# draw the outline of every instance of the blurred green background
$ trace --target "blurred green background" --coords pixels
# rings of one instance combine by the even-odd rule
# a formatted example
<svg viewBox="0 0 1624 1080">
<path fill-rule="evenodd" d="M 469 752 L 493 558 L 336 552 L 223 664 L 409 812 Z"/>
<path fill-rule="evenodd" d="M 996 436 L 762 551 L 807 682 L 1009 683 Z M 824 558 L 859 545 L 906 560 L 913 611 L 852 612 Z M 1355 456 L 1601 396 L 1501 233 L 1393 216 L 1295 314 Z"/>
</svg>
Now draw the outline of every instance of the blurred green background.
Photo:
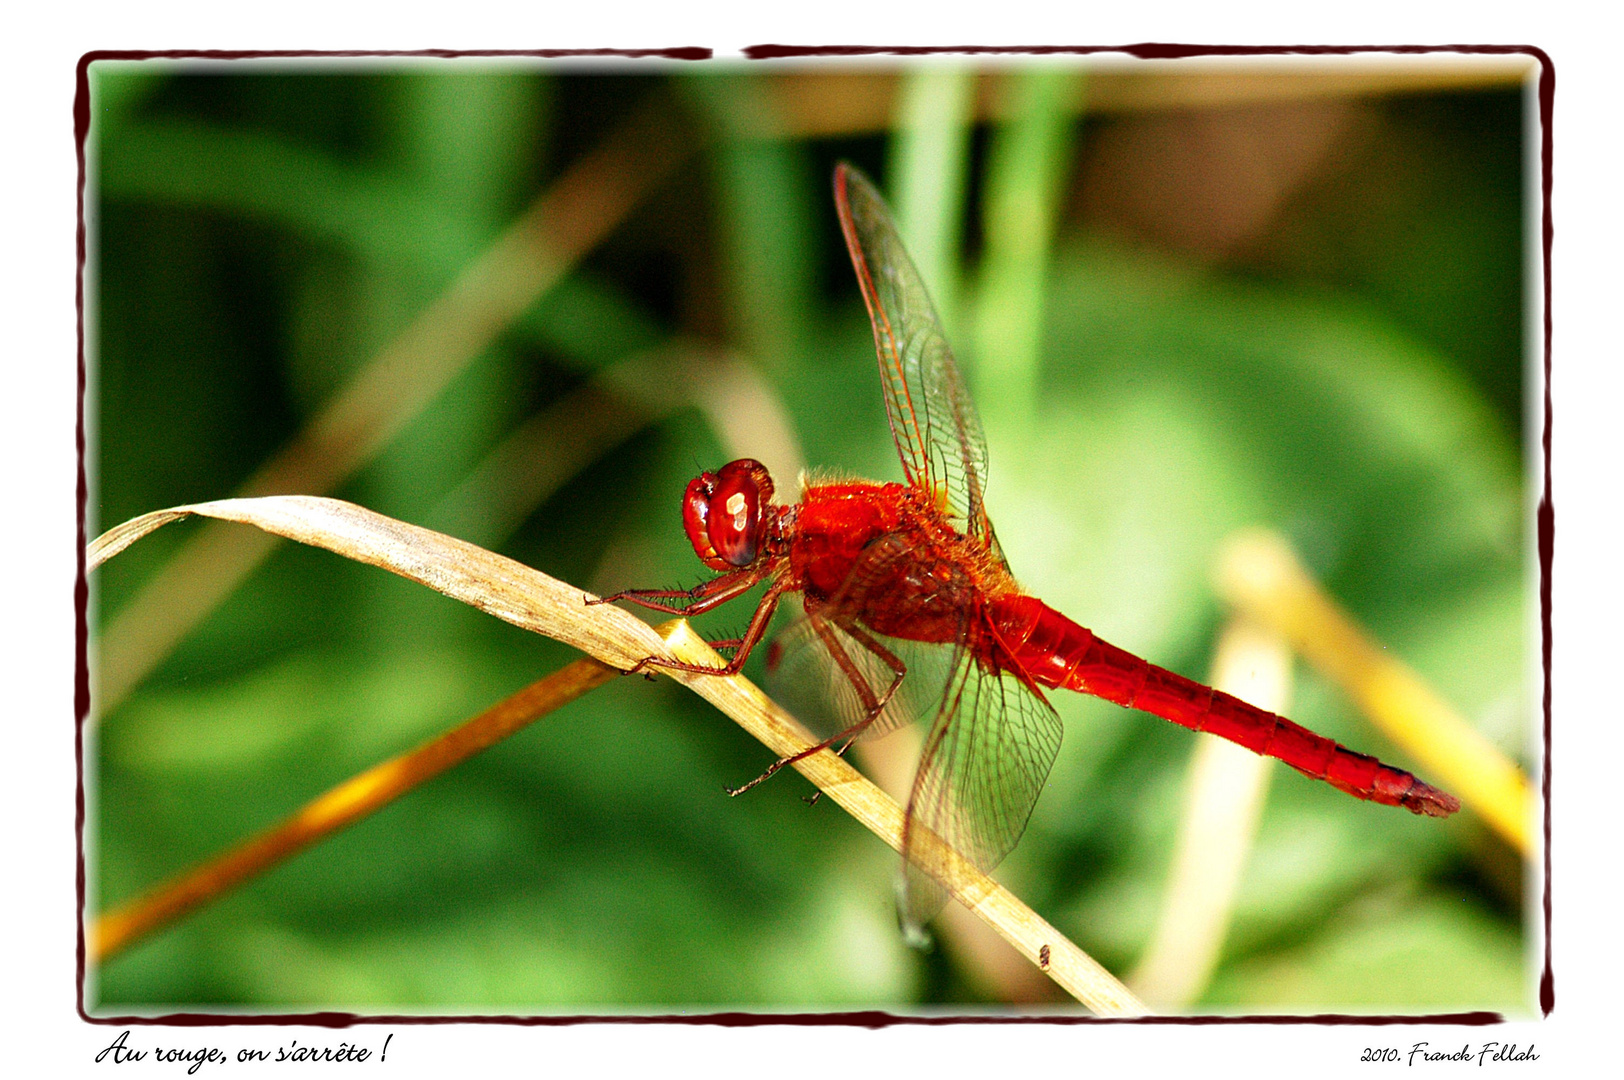
<svg viewBox="0 0 1624 1080">
<path fill-rule="evenodd" d="M 690 585 L 703 577 L 679 524 L 683 484 L 758 440 L 823 469 L 897 480 L 862 301 L 839 237 L 828 181 L 836 160 L 851 159 L 888 191 L 987 421 L 992 518 L 1022 584 L 1110 641 L 1201 679 L 1224 615 L 1209 583 L 1215 552 L 1230 531 L 1259 523 L 1284 531 L 1331 593 L 1487 735 L 1529 768 L 1532 710 L 1524 308 L 1527 91 L 1505 71 L 1424 78 L 1395 65 L 1350 86 L 1345 68 L 1235 69 L 1194 79 L 1175 65 L 980 69 L 478 64 L 258 66 L 99 63 L 90 68 L 91 535 L 147 510 L 229 495 L 288 442 L 534 201 L 642 114 L 684 151 L 566 274 L 329 495 L 485 544 L 588 590 Z M 92 1010 L 206 1006 L 513 1011 L 980 1006 L 1045 999 L 1044 981 L 1012 993 L 949 938 L 929 954 L 907 950 L 894 926 L 891 852 L 791 775 L 729 800 L 721 788 L 756 776 L 772 755 L 696 697 L 665 680 L 615 681 L 90 973 Z M 264 827 L 340 780 L 451 726 L 571 659 L 572 652 L 380 571 L 285 543 L 92 726 L 87 849 L 92 917 Z M 1374 806 L 1279 770 L 1214 979 L 1194 1008 L 1219 1012 L 1532 1010 L 1526 874 L 1517 856 L 1468 813 L 1442 823 Z M 1139 959 L 1161 904 L 1192 736 L 1150 716 L 1066 694 L 1066 744 L 1025 837 L 999 878 L 1116 974 Z M 199 526 L 187 522 L 144 539 L 93 577 L 92 628 L 105 628 Z M 1414 767 L 1329 685 L 1300 667 L 1292 718 L 1357 748 Z M 535 496 L 512 507 L 497 482 L 516 454 Z M 700 620 L 707 634 L 735 634 L 750 614 L 745 603 Z M 738 377 L 670 391 L 720 357 Z M 543 416 L 541 443 L 512 440 Z"/>
</svg>

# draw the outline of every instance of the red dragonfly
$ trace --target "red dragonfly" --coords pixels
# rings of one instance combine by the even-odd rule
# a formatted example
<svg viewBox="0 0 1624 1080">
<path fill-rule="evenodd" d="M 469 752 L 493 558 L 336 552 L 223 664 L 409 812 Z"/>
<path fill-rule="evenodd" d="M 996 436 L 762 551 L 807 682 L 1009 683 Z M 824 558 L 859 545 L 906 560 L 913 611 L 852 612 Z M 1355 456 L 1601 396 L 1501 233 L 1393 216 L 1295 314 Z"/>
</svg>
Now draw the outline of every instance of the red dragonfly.
<svg viewBox="0 0 1624 1080">
<path fill-rule="evenodd" d="M 718 607 L 763 582 L 769 583 L 742 638 L 715 643 L 734 652 L 725 668 L 694 666 L 650 658 L 648 665 L 722 675 L 736 674 L 765 634 L 780 599 L 798 593 L 806 616 L 781 638 L 799 646 L 782 654 L 820 667 L 833 715 L 829 739 L 775 764 L 733 795 L 816 751 L 883 733 L 916 716 L 932 717 L 905 816 L 899 914 L 911 939 L 945 902 L 946 892 L 922 867 L 926 829 L 987 872 L 1017 843 L 1057 754 L 1063 728 L 1043 689 L 1078 690 L 1231 740 L 1354 796 L 1440 818 L 1459 810 L 1458 800 L 1416 778 L 1277 716 L 1119 650 L 1018 587 L 983 507 L 988 458 L 982 429 L 929 297 L 878 192 L 860 172 L 843 163 L 834 172 L 834 193 L 840 223 L 872 322 L 889 422 L 906 483 L 805 480 L 798 505 L 774 504 L 775 485 L 763 464 L 742 458 L 692 480 L 682 500 L 685 530 L 702 562 L 722 574 L 690 590 L 629 590 L 597 602 L 625 599 L 658 611 L 692 615 Z"/>
</svg>

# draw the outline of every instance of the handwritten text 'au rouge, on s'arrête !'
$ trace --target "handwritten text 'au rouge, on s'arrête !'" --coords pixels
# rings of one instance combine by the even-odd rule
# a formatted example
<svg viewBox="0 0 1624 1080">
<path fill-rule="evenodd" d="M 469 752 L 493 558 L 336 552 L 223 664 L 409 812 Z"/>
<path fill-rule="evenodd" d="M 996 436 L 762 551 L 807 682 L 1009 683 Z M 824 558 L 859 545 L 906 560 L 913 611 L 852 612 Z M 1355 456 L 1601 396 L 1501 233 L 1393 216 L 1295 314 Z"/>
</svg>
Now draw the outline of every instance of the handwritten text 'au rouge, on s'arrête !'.
<svg viewBox="0 0 1624 1080">
<path fill-rule="evenodd" d="M 388 1035 L 378 1050 L 347 1041 L 340 1042 L 337 1046 L 303 1044 L 297 1039 L 269 1047 L 247 1046 L 227 1051 L 217 1046 L 181 1046 L 156 1043 L 148 1049 L 130 1045 L 130 1031 L 126 1030 L 94 1057 L 95 1062 L 115 1065 L 148 1061 L 156 1063 L 185 1065 L 187 1074 L 196 1074 L 204 1064 L 223 1064 L 232 1060 L 239 1062 L 312 1062 L 363 1063 L 375 1058 L 380 1063 L 385 1061 L 392 1034 Z"/>
</svg>

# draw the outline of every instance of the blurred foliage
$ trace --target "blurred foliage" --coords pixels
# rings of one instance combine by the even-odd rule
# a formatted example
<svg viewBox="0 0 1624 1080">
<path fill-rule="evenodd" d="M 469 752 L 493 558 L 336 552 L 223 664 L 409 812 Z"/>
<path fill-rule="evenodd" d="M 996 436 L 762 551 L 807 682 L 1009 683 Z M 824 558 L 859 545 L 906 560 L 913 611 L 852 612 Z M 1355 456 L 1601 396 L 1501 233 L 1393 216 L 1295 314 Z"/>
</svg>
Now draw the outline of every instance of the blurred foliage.
<svg viewBox="0 0 1624 1080">
<path fill-rule="evenodd" d="M 891 149 L 883 132 L 749 138 L 739 120 L 781 105 L 760 75 L 471 67 L 227 72 L 149 63 L 93 67 L 91 534 L 154 508 L 228 495 L 559 174 L 653 93 L 710 142 L 336 495 L 432 527 L 443 501 L 511 429 L 610 363 L 681 335 L 744 355 L 780 395 L 812 466 L 896 479 L 866 321 L 827 194 L 831 164 L 849 157 L 886 185 Z M 1360 100 L 1358 125 L 1239 242 L 1216 254 L 1125 226 L 1087 190 L 1113 164 L 1110 137 L 1144 118 L 1080 115 L 1036 142 L 1063 186 L 1042 272 L 1040 390 L 1028 423 L 989 425 L 992 517 L 1022 584 L 1119 645 L 1201 678 L 1221 616 L 1208 582 L 1215 547 L 1232 529 L 1261 522 L 1285 531 L 1334 594 L 1502 747 L 1528 765 L 1531 605 L 1523 427 L 1523 92 L 1514 88 Z M 694 696 L 663 681 L 625 680 L 598 691 L 92 973 L 92 1009 L 211 1005 L 433 1010 L 891 1006 L 977 1000 L 953 953 L 912 954 L 894 929 L 891 852 L 788 775 L 734 801 L 721 788 L 757 775 L 768 753 Z M 567 661 L 569 651 L 381 572 L 286 544 L 93 731 L 89 761 L 91 912 L 105 910 L 277 819 L 332 784 L 451 725 Z M 1530 1009 L 1521 865 L 1469 814 L 1442 824 L 1358 802 L 1282 769 L 1271 794 L 1215 982 L 1198 1007 L 1227 1011 Z M 1068 694 L 1061 760 L 1003 880 L 1114 972 L 1132 967 L 1157 916 L 1191 737 L 1157 719 Z M 467 536 L 594 591 L 699 580 L 677 516 L 682 485 L 729 452 L 696 409 L 645 428 L 557 487 L 512 537 Z M 990 156 L 1022 141 L 983 121 L 940 145 L 968 190 L 950 189 L 931 261 L 964 258 L 950 294 L 974 305 Z M 105 625 L 194 527 L 180 524 L 146 539 L 96 575 L 92 625 Z M 1291 715 L 1318 731 L 1404 764 L 1334 690 L 1304 672 Z M 701 619 L 701 630 L 737 632 L 743 608 Z"/>
</svg>

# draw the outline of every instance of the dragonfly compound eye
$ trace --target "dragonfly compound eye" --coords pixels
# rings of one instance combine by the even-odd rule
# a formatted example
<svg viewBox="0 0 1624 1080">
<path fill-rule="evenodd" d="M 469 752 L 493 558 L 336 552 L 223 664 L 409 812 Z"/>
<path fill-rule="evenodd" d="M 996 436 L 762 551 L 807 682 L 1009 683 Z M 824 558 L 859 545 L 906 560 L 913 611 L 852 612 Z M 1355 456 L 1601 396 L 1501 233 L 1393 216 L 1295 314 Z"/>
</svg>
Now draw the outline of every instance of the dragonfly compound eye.
<svg viewBox="0 0 1624 1080">
<path fill-rule="evenodd" d="M 698 556 L 709 567 L 720 570 L 727 569 L 729 565 L 717 553 L 709 536 L 708 521 L 712 497 L 714 493 L 717 480 L 716 474 L 707 472 L 691 481 L 686 490 L 683 501 L 683 518 L 685 531 Z"/>
<path fill-rule="evenodd" d="M 750 458 L 729 463 L 716 473 L 705 473 L 690 482 L 684 497 L 683 511 L 685 530 L 700 559 L 712 569 L 725 570 L 746 566 L 755 561 L 761 547 L 763 514 L 773 495 L 774 485 L 765 467 Z"/>
<path fill-rule="evenodd" d="M 773 483 L 764 466 L 752 459 L 740 459 L 723 467 L 717 475 L 706 516 L 708 537 L 716 554 L 729 566 L 742 567 L 754 562 L 760 549 L 763 511 L 773 494 Z"/>
</svg>

